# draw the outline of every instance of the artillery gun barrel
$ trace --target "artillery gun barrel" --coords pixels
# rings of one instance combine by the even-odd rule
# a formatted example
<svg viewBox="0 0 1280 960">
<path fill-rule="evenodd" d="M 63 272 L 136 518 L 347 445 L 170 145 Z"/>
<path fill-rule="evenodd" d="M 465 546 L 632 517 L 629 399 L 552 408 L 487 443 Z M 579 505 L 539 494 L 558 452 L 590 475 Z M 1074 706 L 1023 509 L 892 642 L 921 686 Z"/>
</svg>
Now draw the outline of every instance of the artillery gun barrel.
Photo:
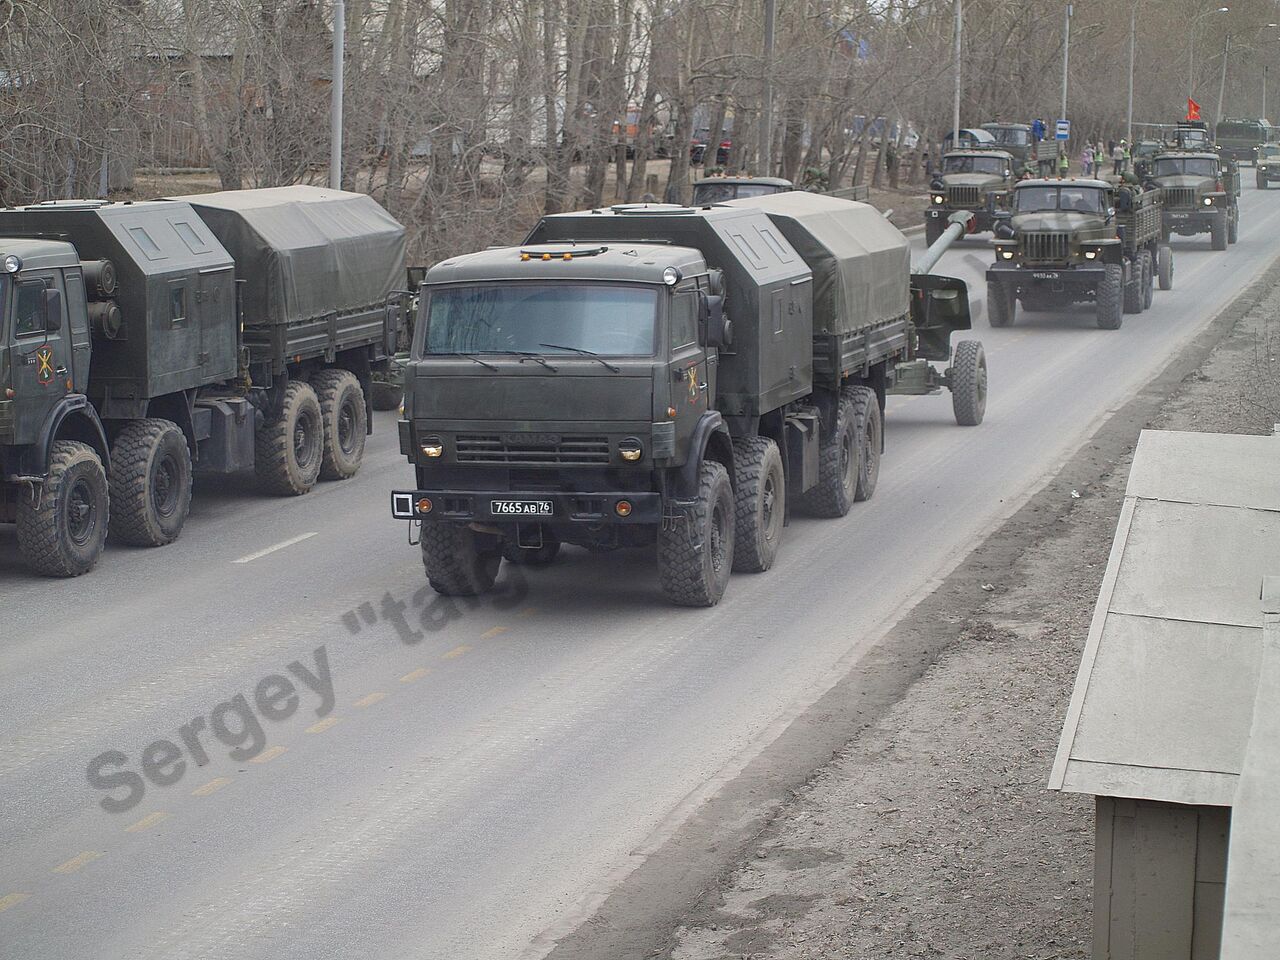
<svg viewBox="0 0 1280 960">
<path fill-rule="evenodd" d="M 957 211 L 948 216 L 948 226 L 933 244 L 927 248 L 922 258 L 912 265 L 912 274 L 928 274 L 943 255 L 957 239 L 966 233 L 973 214 L 966 211 Z"/>
</svg>

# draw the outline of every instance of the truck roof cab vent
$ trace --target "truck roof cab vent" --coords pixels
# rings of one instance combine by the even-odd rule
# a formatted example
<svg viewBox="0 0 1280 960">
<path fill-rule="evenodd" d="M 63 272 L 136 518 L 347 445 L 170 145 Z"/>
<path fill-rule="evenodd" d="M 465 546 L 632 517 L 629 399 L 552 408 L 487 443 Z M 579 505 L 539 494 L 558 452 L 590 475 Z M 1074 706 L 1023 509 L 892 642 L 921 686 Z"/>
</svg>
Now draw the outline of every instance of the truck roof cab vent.
<svg viewBox="0 0 1280 960">
<path fill-rule="evenodd" d="M 609 247 L 601 245 L 585 246 L 579 246 L 572 242 L 523 247 L 519 251 L 521 260 L 575 259 L 600 255 L 608 251 Z"/>
<path fill-rule="evenodd" d="M 686 216 L 698 213 L 698 209 L 676 204 L 636 204 L 618 204 L 611 207 L 611 211 L 617 215 L 643 215 Z"/>
<path fill-rule="evenodd" d="M 110 205 L 111 201 L 99 199 L 71 199 L 67 200 L 50 200 L 20 208 L 26 210 L 46 210 L 50 209 L 67 210 L 89 210 L 98 209 Z"/>
</svg>

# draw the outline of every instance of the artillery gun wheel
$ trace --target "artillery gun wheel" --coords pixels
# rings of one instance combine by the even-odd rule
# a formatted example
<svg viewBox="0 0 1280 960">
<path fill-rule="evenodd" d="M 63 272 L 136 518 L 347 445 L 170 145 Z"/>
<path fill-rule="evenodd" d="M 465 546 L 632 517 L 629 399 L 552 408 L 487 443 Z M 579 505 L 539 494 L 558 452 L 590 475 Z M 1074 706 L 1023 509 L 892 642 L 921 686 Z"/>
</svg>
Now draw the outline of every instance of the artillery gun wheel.
<svg viewBox="0 0 1280 960">
<path fill-rule="evenodd" d="M 883 422 L 877 395 L 870 387 L 860 385 L 841 391 L 853 405 L 857 432 L 861 445 L 855 493 L 855 501 L 869 500 L 874 494 L 878 479 L 881 455 L 883 451 Z"/>
<path fill-rule="evenodd" d="M 1234 244 L 1238 241 L 1239 221 L 1239 215 L 1238 208 L 1232 211 L 1229 217 L 1227 240 L 1229 244 Z"/>
<path fill-rule="evenodd" d="M 987 287 L 987 313 L 990 327 L 1009 327 L 1015 322 L 1017 305 L 1016 289 L 1011 285 L 1007 285 L 989 280 Z"/>
<path fill-rule="evenodd" d="M 735 538 L 733 564 L 733 572 L 762 572 L 768 570 L 774 562 L 782 534 L 786 509 L 786 484 L 781 454 L 775 442 L 770 438 L 758 436 L 733 440 L 735 472 Z"/>
<path fill-rule="evenodd" d="M 734 561 L 736 528 L 733 490 L 727 470 L 718 462 L 707 460 L 700 467 L 698 496 L 692 508 L 682 520 L 665 524 L 657 536 L 657 555 L 659 578 L 663 592 L 671 602 L 681 606 L 706 607 L 715 605 L 724 593 Z"/>
<path fill-rule="evenodd" d="M 963 426 L 975 426 L 981 424 L 984 418 L 987 399 L 988 377 L 984 348 L 979 341 L 966 340 L 957 344 L 949 374 L 949 384 L 952 395 L 953 411 L 957 424 Z"/>
<path fill-rule="evenodd" d="M 255 439 L 255 471 L 260 483 L 268 492 L 284 496 L 297 496 L 307 493 L 317 481 L 323 460 L 324 434 L 321 408 L 313 388 L 305 381 L 293 380 L 287 384 L 280 418 L 263 424 Z"/>
<path fill-rule="evenodd" d="M 1096 322 L 1100 329 L 1113 330 L 1121 328 L 1123 320 L 1123 304 L 1125 289 L 1123 270 L 1120 265 L 1111 264 L 1104 267 L 1104 279 L 1098 286 L 1096 294 Z"/>
<path fill-rule="evenodd" d="M 518 543 L 510 541 L 504 542 L 501 553 L 504 559 L 518 565 L 537 567 L 546 566 L 553 562 L 558 555 L 561 547 L 561 540 L 549 531 L 544 529 L 542 545 L 538 547 L 522 547 Z"/>
<path fill-rule="evenodd" d="M 110 534 L 115 541 L 136 546 L 153 547 L 171 543 L 179 537 L 190 509 L 192 485 L 192 463 L 187 441 L 178 425 L 167 419 L 149 418 L 128 423 L 116 438 L 112 447 L 110 485 L 112 511 Z"/>
<path fill-rule="evenodd" d="M 1144 281 L 1142 264 L 1139 258 L 1130 264 L 1130 279 L 1124 283 L 1123 296 L 1123 312 L 1131 314 L 1141 313 L 1143 308 L 1144 290 Z"/>
<path fill-rule="evenodd" d="M 857 434 L 858 424 L 852 404 L 842 395 L 837 401 L 835 423 L 823 434 L 820 445 L 818 483 L 803 495 L 803 504 L 808 512 L 818 517 L 835 518 L 845 516 L 855 501 L 858 476 L 861 468 L 858 462 L 864 443 Z"/>
<path fill-rule="evenodd" d="M 367 414 L 366 399 L 359 381 L 354 374 L 346 370 L 326 369 L 313 375 L 310 382 L 320 404 L 323 433 L 323 450 L 320 480 L 345 480 L 355 475 L 361 465 L 366 441 Z"/>
<path fill-rule="evenodd" d="M 109 515 L 109 495 L 107 478 L 98 454 L 86 444 L 73 441 L 55 441 L 52 446 L 48 476 L 36 503 L 24 492 L 17 507 L 16 530 L 19 548 L 30 567 L 41 575 L 61 577 L 79 576 L 92 569 L 100 557 L 106 537 Z"/>
<path fill-rule="evenodd" d="M 489 592 L 495 583 L 502 560 L 501 549 L 496 538 L 475 531 L 465 524 L 442 521 L 424 521 L 421 530 L 421 547 L 424 566 L 429 583 L 437 593 L 447 596 L 473 596 Z"/>
<path fill-rule="evenodd" d="M 1141 256 L 1143 279 L 1143 310 L 1149 309 L 1152 305 L 1154 298 L 1154 259 L 1150 250 L 1143 250 Z"/>
<path fill-rule="evenodd" d="M 1158 248 L 1158 261 L 1157 265 L 1160 289 L 1166 291 L 1173 288 L 1174 278 L 1174 262 L 1171 247 L 1167 244 L 1161 244 Z"/>
<path fill-rule="evenodd" d="M 1224 251 L 1227 247 L 1228 239 L 1226 218 L 1222 217 L 1213 221 L 1211 225 L 1211 243 L 1213 251 Z"/>
</svg>

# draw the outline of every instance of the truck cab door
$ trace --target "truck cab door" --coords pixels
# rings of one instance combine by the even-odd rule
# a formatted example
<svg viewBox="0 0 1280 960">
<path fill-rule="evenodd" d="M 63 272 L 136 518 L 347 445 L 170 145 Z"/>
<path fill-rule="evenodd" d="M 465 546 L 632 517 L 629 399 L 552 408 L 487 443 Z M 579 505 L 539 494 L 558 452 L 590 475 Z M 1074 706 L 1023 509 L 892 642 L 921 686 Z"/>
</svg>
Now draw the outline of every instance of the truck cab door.
<svg viewBox="0 0 1280 960">
<path fill-rule="evenodd" d="M 10 316 L 12 377 L 19 442 L 32 442 L 39 427 L 54 404 L 70 391 L 69 384 L 72 374 L 71 338 L 67 322 L 65 292 L 60 274 L 56 271 L 32 271 L 13 277 Z"/>
<path fill-rule="evenodd" d="M 699 342 L 698 331 L 699 293 L 695 283 L 689 282 L 680 285 L 670 297 L 667 329 L 669 340 L 670 406 L 676 410 L 675 422 L 676 450 L 686 449 L 699 420 L 709 408 L 711 391 L 706 350 Z"/>
</svg>

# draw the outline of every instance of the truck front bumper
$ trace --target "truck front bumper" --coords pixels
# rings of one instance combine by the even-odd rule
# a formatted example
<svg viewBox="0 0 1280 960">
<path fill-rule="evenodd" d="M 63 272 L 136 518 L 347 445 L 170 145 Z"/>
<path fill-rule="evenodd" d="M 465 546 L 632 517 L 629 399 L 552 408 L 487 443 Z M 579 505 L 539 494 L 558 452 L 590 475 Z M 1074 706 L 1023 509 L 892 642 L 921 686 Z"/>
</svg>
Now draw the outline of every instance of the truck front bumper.
<svg viewBox="0 0 1280 960">
<path fill-rule="evenodd" d="M 662 494 L 654 492 L 587 492 L 439 490 L 398 490 L 391 493 L 392 516 L 397 519 L 410 520 L 431 519 L 485 523 L 493 525 L 531 523 L 571 523 L 592 524 L 611 523 L 633 525 L 657 524 L 662 518 Z"/>
<path fill-rule="evenodd" d="M 987 270 L 986 281 L 1015 285 L 1024 290 L 1044 289 L 1048 291 L 1056 291 L 1071 287 L 1095 287 L 1105 278 L 1105 264 L 1074 265 L 1065 267 L 1048 266 L 1044 267 L 997 263 Z"/>
<path fill-rule="evenodd" d="M 1228 216 L 1225 208 L 1211 207 L 1199 210 L 1165 209 L 1163 216 L 1163 225 L 1167 231 L 1181 235 L 1191 235 L 1211 231 L 1214 223 Z"/>
</svg>

